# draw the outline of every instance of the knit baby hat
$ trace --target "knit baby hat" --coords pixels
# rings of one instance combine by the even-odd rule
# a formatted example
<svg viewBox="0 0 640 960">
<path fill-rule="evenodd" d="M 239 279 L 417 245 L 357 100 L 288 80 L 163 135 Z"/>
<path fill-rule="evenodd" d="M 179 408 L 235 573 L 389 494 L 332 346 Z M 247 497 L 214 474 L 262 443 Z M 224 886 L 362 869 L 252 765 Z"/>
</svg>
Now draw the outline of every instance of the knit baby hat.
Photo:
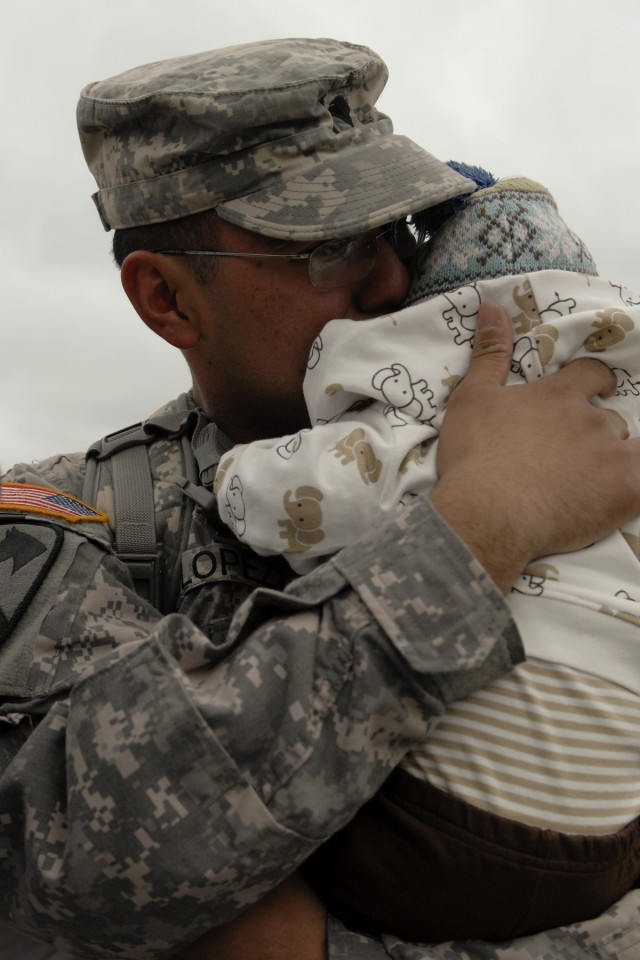
<svg viewBox="0 0 640 960">
<path fill-rule="evenodd" d="M 423 224 L 431 236 L 416 259 L 412 285 L 406 303 L 411 304 L 480 280 L 542 270 L 562 270 L 597 276 L 596 265 L 584 244 L 560 216 L 554 198 L 545 187 L 529 178 L 517 177 L 497 181 L 480 169 L 452 163 L 455 170 L 474 171 L 475 182 L 491 184 L 478 188 L 474 193 L 425 212 Z"/>
</svg>

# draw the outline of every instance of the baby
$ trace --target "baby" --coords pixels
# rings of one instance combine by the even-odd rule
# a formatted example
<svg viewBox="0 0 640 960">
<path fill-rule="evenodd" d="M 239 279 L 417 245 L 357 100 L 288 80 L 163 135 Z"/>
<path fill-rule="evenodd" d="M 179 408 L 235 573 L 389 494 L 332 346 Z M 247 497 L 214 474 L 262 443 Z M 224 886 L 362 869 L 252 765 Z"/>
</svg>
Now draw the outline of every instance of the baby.
<svg viewBox="0 0 640 960">
<path fill-rule="evenodd" d="M 352 927 L 393 932 L 407 940 L 436 941 L 465 938 L 505 939 L 596 916 L 629 889 L 640 874 L 640 519 L 584 551 L 539 559 L 524 572 L 508 597 L 529 659 L 507 676 L 448 708 L 421 750 L 412 753 L 357 818 L 310 860 L 306 873 L 331 910 Z M 430 238 L 419 254 L 407 307 L 367 322 L 338 319 L 327 324 L 311 349 L 304 389 L 312 428 L 292 436 L 234 447 L 221 463 L 215 485 L 220 514 L 237 536 L 262 554 L 283 553 L 295 571 L 304 572 L 359 536 L 409 497 L 428 494 L 437 480 L 436 459 L 438 436 L 448 398 L 467 370 L 479 304 L 492 300 L 507 309 L 513 328 L 512 387 L 548 374 L 578 356 L 600 359 L 616 371 L 617 395 L 602 403 L 621 413 L 634 437 L 640 428 L 640 297 L 599 277 L 587 249 L 561 219 L 549 191 L 531 180 L 516 178 L 497 182 L 479 169 L 464 167 L 480 184 L 475 194 L 423 214 Z"/>
</svg>

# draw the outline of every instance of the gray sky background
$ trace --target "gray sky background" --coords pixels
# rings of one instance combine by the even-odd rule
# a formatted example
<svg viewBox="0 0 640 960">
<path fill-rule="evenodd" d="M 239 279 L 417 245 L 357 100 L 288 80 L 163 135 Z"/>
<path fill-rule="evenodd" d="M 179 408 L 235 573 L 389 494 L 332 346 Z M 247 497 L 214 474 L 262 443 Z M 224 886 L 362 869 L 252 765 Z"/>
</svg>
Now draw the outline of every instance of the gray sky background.
<svg viewBox="0 0 640 960">
<path fill-rule="evenodd" d="M 126 301 L 109 255 L 109 236 L 102 229 L 90 198 L 95 185 L 84 165 L 75 128 L 75 106 L 80 87 L 138 64 L 245 41 L 288 36 L 331 36 L 373 46 L 390 65 L 390 79 L 379 105 L 393 118 L 396 131 L 409 135 L 442 159 L 463 159 L 486 167 L 497 175 L 525 174 L 550 187 L 564 217 L 590 247 L 602 275 L 640 291 L 639 224 L 640 132 L 637 107 L 640 10 L 637 0 L 386 0 L 274 0 L 174 0 L 8 0 L 3 7 L 0 70 L 3 92 L 2 118 L 0 248 L 3 313 L 0 347 L 0 464 L 36 459 L 61 451 L 82 450 L 101 435 L 139 420 L 190 384 L 182 357 L 146 330 Z"/>
</svg>

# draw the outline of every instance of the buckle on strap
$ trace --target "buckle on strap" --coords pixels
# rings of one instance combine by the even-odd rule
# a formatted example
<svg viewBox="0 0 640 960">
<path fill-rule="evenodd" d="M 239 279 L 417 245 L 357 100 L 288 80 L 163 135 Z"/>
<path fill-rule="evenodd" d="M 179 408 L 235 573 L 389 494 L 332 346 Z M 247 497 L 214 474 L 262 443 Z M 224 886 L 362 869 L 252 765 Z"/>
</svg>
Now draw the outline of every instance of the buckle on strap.
<svg viewBox="0 0 640 960">
<path fill-rule="evenodd" d="M 161 559 L 158 553 L 151 554 L 141 553 L 119 553 L 118 556 L 128 567 L 136 593 L 141 597 L 146 600 L 157 610 L 161 609 L 160 589 L 162 568 Z"/>
</svg>

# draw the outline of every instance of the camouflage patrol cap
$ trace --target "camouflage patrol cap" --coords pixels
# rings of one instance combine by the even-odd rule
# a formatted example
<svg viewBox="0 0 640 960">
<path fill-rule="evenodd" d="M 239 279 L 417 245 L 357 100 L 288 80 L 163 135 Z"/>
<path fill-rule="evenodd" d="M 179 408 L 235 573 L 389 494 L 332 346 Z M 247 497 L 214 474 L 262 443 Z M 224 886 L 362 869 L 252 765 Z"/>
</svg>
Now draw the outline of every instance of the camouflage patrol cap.
<svg viewBox="0 0 640 960">
<path fill-rule="evenodd" d="M 475 185 L 405 137 L 393 135 L 391 120 L 373 107 L 389 76 L 384 62 L 369 48 L 328 39 L 286 39 L 240 45 L 145 65 L 83 88 L 76 113 L 84 155 L 100 190 L 93 196 L 106 229 L 131 227 L 171 220 L 215 207 L 221 218 L 247 229 L 273 237 L 306 240 L 346 236 L 367 230 L 474 189 Z"/>
</svg>

